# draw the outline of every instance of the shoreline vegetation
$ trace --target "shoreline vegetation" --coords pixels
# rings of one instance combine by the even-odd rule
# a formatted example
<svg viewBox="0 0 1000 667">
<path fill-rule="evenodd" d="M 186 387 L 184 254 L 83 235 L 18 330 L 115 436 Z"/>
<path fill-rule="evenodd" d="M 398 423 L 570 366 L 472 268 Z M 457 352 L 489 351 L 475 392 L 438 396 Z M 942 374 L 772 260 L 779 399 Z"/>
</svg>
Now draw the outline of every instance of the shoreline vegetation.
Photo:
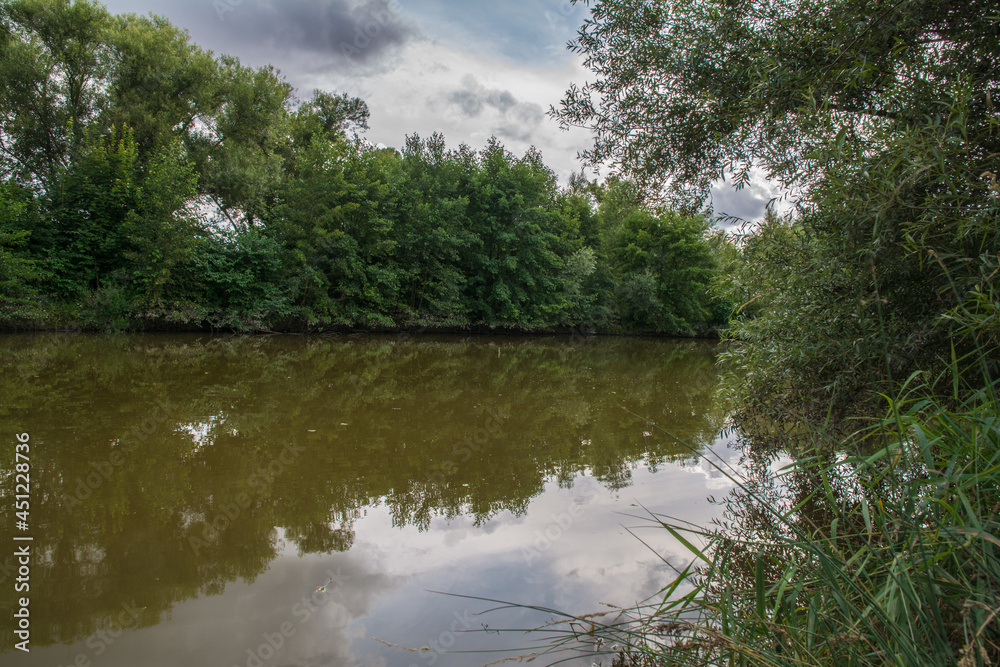
<svg viewBox="0 0 1000 667">
<path fill-rule="evenodd" d="M 699 341 L 722 345 L 726 342 L 722 335 L 714 332 L 681 336 L 671 334 L 638 332 L 544 329 L 473 327 L 461 328 L 361 328 L 353 327 L 305 329 L 295 328 L 248 331 L 223 330 L 190 326 L 178 328 L 167 327 L 144 329 L 130 329 L 112 332 L 71 327 L 33 328 L 0 328 L 0 335 L 98 335 L 111 336 L 125 334 L 199 334 L 213 336 L 258 336 L 373 337 L 393 336 L 402 341 L 416 341 L 424 337 L 452 337 L 457 340 L 468 337 L 536 338 L 569 339 L 575 344 L 582 344 L 589 339 L 612 338 L 658 339 L 668 341 Z"/>
<path fill-rule="evenodd" d="M 19 0 L 0 4 L 0 74 L 7 83 L 0 92 L 0 326 L 7 328 L 70 327 L 107 332 L 185 327 L 241 332 L 416 328 L 544 330 L 595 329 L 612 332 L 696 336 L 726 325 L 733 305 L 711 287 L 736 250 L 700 208 L 681 209 L 651 204 L 629 180 L 589 181 L 578 173 L 563 187 L 535 148 L 515 157 L 494 136 L 482 149 L 446 147 L 444 135 L 407 136 L 401 150 L 376 146 L 362 138 L 370 114 L 364 100 L 318 89 L 302 100 L 273 67 L 252 68 L 227 55 L 216 56 L 189 41 L 188 34 L 160 18 L 111 14 L 92 0 Z"/>
<path fill-rule="evenodd" d="M 453 336 L 569 337 L 575 339 L 585 339 L 595 337 L 625 337 L 723 341 L 723 332 L 713 330 L 684 335 L 670 333 L 601 328 L 584 325 L 557 327 L 540 327 L 469 325 L 399 326 L 377 325 L 372 326 L 332 325 L 326 326 L 301 321 L 276 323 L 272 328 L 245 331 L 225 328 L 215 328 L 207 324 L 177 323 L 155 321 L 139 326 L 136 322 L 118 332 L 96 327 L 88 328 L 71 324 L 56 325 L 34 322 L 12 322 L 0 323 L 0 334 L 99 334 L 130 333 L 171 334 L 197 333 L 243 335 L 347 335 L 394 335 L 404 338 L 415 338 L 423 335 L 432 336 L 438 335 Z"/>
<path fill-rule="evenodd" d="M 552 664 L 575 657 L 607 661 L 614 667 L 661 667 L 665 665 L 759 666 L 812 665 L 923 665 L 992 666 L 1000 661 L 1000 542 L 997 517 L 1000 506 L 1000 382 L 994 382 L 950 409 L 926 398 L 927 387 L 914 385 L 896 399 L 886 399 L 887 413 L 882 421 L 857 434 L 855 445 L 833 441 L 821 430 L 798 442 L 812 444 L 815 454 L 800 454 L 778 470 L 772 456 L 746 447 L 751 460 L 739 472 L 705 459 L 737 486 L 721 503 L 724 513 L 714 526 L 699 527 L 669 516 L 647 515 L 646 520 L 665 531 L 688 550 L 690 561 L 668 563 L 678 574 L 659 593 L 629 607 L 579 615 L 529 606 L 554 618 L 542 627 L 517 630 L 542 636 L 547 648 L 508 659 L 546 659 Z"/>
</svg>

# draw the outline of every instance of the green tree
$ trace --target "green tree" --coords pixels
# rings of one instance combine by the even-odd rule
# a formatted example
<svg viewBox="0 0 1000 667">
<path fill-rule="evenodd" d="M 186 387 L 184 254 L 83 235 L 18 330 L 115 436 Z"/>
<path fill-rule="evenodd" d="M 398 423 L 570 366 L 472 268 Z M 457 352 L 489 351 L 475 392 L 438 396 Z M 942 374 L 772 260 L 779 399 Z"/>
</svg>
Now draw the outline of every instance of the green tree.
<svg viewBox="0 0 1000 667">
<path fill-rule="evenodd" d="M 560 229 L 567 221 L 553 205 L 557 194 L 555 176 L 543 163 L 539 154 L 533 150 L 520 159 L 513 157 L 494 137 L 478 156 L 478 168 L 470 183 L 468 217 L 475 240 L 464 256 L 464 273 L 469 278 L 466 290 L 469 307 L 474 321 L 495 325 L 546 325 L 558 320 L 562 306 L 563 285 L 560 279 L 566 247 L 560 237 Z"/>
<path fill-rule="evenodd" d="M 67 168 L 61 171 L 56 187 L 50 191 L 47 207 L 51 217 L 48 231 L 52 243 L 48 268 L 53 275 L 53 282 L 61 294 L 77 298 L 87 291 L 96 291 L 111 284 L 124 285 L 129 280 L 122 262 L 123 254 L 128 248 L 126 225 L 140 204 L 138 153 L 130 131 L 125 129 L 107 136 L 97 135 L 90 137 Z"/>
<path fill-rule="evenodd" d="M 154 152 L 147 168 L 140 176 L 142 189 L 137 193 L 135 206 L 127 215 L 123 229 L 128 246 L 122 253 L 122 264 L 130 268 L 134 286 L 145 303 L 153 303 L 172 297 L 185 287 L 177 283 L 201 229 L 190 206 L 197 193 L 197 175 L 180 142 L 174 142 Z"/>
<path fill-rule="evenodd" d="M 11 183 L 0 183 L 0 322 L 6 321 L 29 320 L 39 314 L 39 305 L 36 300 L 38 294 L 36 280 L 40 277 L 35 261 L 25 249 L 30 236 L 30 225 L 25 224 L 28 218 L 37 219 L 37 203 L 29 192 Z"/>
<path fill-rule="evenodd" d="M 582 55 L 597 79 L 581 87 L 571 87 L 555 115 L 565 126 L 583 125 L 596 133 L 595 145 L 584 156 L 594 164 L 612 163 L 653 192 L 668 184 L 687 203 L 700 208 L 712 179 L 726 173 L 745 183 L 753 166 L 764 168 L 772 178 L 800 186 L 814 182 L 828 164 L 815 150 L 836 140 L 863 148 L 877 148 L 881 140 L 871 131 L 922 123 L 925 113 L 951 107 L 956 91 L 969 88 L 972 117 L 983 122 L 993 113 L 986 91 L 995 90 L 1000 79 L 1000 65 L 993 56 L 998 50 L 995 4 L 987 0 L 943 4 L 937 0 L 915 0 L 901 3 L 888 0 L 609 0 L 594 4 L 591 15 L 571 48 Z"/>
<path fill-rule="evenodd" d="M 201 191 L 211 199 L 230 223 L 236 227 L 253 226 L 274 203 L 284 175 L 284 152 L 288 140 L 289 107 L 292 89 L 271 66 L 256 69 L 242 66 L 236 58 L 223 56 L 220 63 L 222 80 L 220 94 L 223 99 L 218 111 L 205 132 L 198 133 L 190 141 L 192 154 L 202 175 Z"/>
<path fill-rule="evenodd" d="M 330 140 L 346 137 L 348 131 L 368 130 L 368 120 L 370 113 L 366 103 L 359 98 L 350 97 L 346 93 L 338 95 L 317 89 L 313 91 L 313 97 L 298 108 L 292 116 L 292 136 L 296 146 L 307 147 L 315 136 Z"/>
<path fill-rule="evenodd" d="M 190 139 L 198 134 L 198 121 L 210 124 L 221 108 L 219 68 L 210 54 L 189 43 L 187 34 L 162 19 L 131 15 L 113 16 L 96 2 L 61 0 L 14 0 L 0 4 L 0 75 L 6 83 L 0 94 L 0 170 L 34 187 L 49 188 L 92 132 L 102 133 L 123 125 L 132 128 L 142 164 L 158 148 L 178 137 Z"/>
<path fill-rule="evenodd" d="M 23 0 L 0 4 L 0 77 L 5 83 L 0 89 L 0 142 L 3 154 L 0 166 L 5 176 L 14 176 L 26 183 L 38 180 L 44 185 L 51 184 L 68 162 L 68 156 L 82 145 L 88 125 L 98 116 L 104 96 L 103 85 L 113 57 L 104 40 L 111 16 L 102 7 L 94 3 L 65 0 Z"/>
<path fill-rule="evenodd" d="M 187 284 L 193 285 L 191 303 L 199 322 L 202 318 L 218 328 L 229 328 L 241 331 L 257 331 L 267 329 L 276 322 L 296 314 L 287 296 L 282 261 L 282 248 L 278 241 L 256 228 L 251 228 L 229 235 L 214 234 L 199 238 L 192 249 L 186 268 L 189 273 Z"/>
<path fill-rule="evenodd" d="M 225 99 L 221 68 L 212 54 L 191 43 L 186 32 L 172 25 L 163 17 L 127 15 L 114 16 L 105 32 L 108 48 L 115 54 L 107 71 L 106 107 L 102 110 L 102 124 L 131 127 L 142 158 L 179 137 L 190 145 L 193 137 L 198 136 L 199 126 L 209 126 L 220 111 Z"/>
<path fill-rule="evenodd" d="M 556 115 L 564 124 L 592 127 L 598 139 L 586 156 L 594 163 L 610 163 L 651 192 L 693 208 L 701 205 L 711 181 L 725 174 L 744 184 L 754 166 L 798 192 L 792 230 L 781 231 L 773 224 L 745 242 L 747 261 L 735 277 L 734 303 L 754 302 L 758 317 L 738 321 L 733 335 L 743 342 L 731 358 L 746 371 L 745 397 L 749 409 L 787 420 L 862 412 L 874 405 L 871 389 L 883 389 L 919 370 L 944 371 L 952 354 L 961 359 L 979 349 L 988 363 L 997 364 L 997 349 L 984 347 L 981 327 L 993 321 L 999 226 L 996 179 L 1000 134 L 993 101 L 1000 90 L 1000 34 L 994 2 L 941 3 L 936 0 L 891 1 L 613 0 L 596 4 L 575 45 L 597 77 L 590 85 L 571 88 Z"/>
<path fill-rule="evenodd" d="M 469 200 L 467 188 L 469 175 L 457 155 L 446 150 L 444 137 L 436 133 L 425 141 L 416 135 L 407 137 L 402 159 L 403 179 L 401 187 L 406 193 L 406 208 L 396 224 L 397 256 L 402 271 L 401 294 L 403 305 L 418 322 L 435 323 L 466 324 L 468 315 L 463 293 L 467 278 L 460 264 L 463 247 L 473 242 L 472 232 L 466 222 Z"/>
<path fill-rule="evenodd" d="M 391 323 L 391 315 L 398 290 L 398 275 L 391 257 L 395 243 L 391 238 L 392 216 L 387 214 L 385 203 L 391 200 L 391 171 L 397 168 L 399 158 L 393 151 L 367 151 L 360 143 L 314 137 L 309 146 L 297 153 L 294 177 L 289 178 L 281 195 L 281 201 L 268 220 L 268 233 L 274 235 L 287 250 L 285 262 L 290 297 L 308 320 L 321 323 L 358 324 L 369 322 Z"/>
<path fill-rule="evenodd" d="M 701 295 L 677 295 L 683 281 L 649 258 L 676 242 L 624 224 L 641 207 L 642 193 L 630 180 L 615 180 L 606 188 L 576 175 L 564 191 L 535 149 L 516 159 L 495 138 L 480 152 L 464 146 L 448 151 L 442 136 L 410 137 L 402 152 L 368 146 L 356 136 L 367 127 L 369 108 L 360 98 L 318 90 L 299 105 L 290 86 L 273 67 L 248 68 L 231 56 L 216 57 L 191 43 L 187 34 L 161 17 L 113 16 L 93 0 L 9 0 L 0 5 L 0 71 L 9 83 L 0 92 L 0 176 L 34 193 L 8 212 L 3 241 L 9 288 L 24 291 L 19 303 L 45 304 L 61 315 L 108 329 L 161 320 L 254 329 L 299 316 L 306 325 L 415 325 L 603 328 L 619 322 L 646 330 L 688 332 L 700 327 Z M 645 254 L 628 266 L 623 252 L 633 246 Z M 615 302 L 615 280 L 626 279 L 625 297 Z M 694 266 L 673 258 L 670 266 Z"/>
<path fill-rule="evenodd" d="M 173 297 L 185 263 L 199 230 L 187 206 L 195 194 L 196 174 L 178 142 L 154 152 L 145 169 L 140 166 L 138 148 L 128 127 L 107 135 L 90 137 L 67 169 L 63 170 L 44 204 L 48 215 L 36 228 L 38 250 L 44 259 L 43 267 L 57 296 L 76 301 L 94 295 L 115 300 L 115 309 L 123 313 Z"/>
<path fill-rule="evenodd" d="M 619 310 L 622 322 L 630 329 L 689 335 L 703 329 L 711 317 L 709 286 L 714 273 L 715 264 L 706 237 L 710 223 L 703 217 L 687 216 L 668 211 L 655 215 L 637 207 L 629 213 L 617 228 L 611 231 L 609 255 L 618 284 Z"/>
<path fill-rule="evenodd" d="M 138 165 L 143 169 L 155 153 L 179 139 L 199 171 L 199 192 L 213 201 L 233 224 L 253 225 L 273 201 L 283 174 L 283 155 L 289 139 L 290 86 L 272 67 L 248 68 L 231 56 L 215 57 L 190 42 L 187 34 L 160 17 L 112 16 L 102 6 L 89 0 L 11 0 L 0 5 L 0 74 L 7 83 L 0 92 L 0 172 L 40 190 L 50 189 L 90 135 L 111 132 L 114 127 L 130 127 L 136 144 Z M 313 104 L 317 110 L 363 124 L 365 109 L 354 99 L 320 95 Z"/>
</svg>

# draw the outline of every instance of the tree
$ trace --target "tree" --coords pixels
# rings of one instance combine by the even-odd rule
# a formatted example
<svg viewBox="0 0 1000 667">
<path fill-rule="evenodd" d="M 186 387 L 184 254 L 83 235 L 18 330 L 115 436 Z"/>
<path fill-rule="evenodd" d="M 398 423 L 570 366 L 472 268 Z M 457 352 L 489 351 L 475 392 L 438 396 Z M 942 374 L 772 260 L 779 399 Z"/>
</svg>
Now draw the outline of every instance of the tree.
<svg viewBox="0 0 1000 667">
<path fill-rule="evenodd" d="M 403 272 L 401 283 L 403 305 L 418 321 L 467 324 L 467 308 L 462 296 L 467 279 L 460 264 L 463 248 L 474 241 L 473 234 L 466 221 L 469 199 L 468 191 L 464 191 L 469 175 L 455 153 L 446 151 L 444 135 L 436 133 L 425 141 L 415 134 L 407 137 L 402 156 L 402 181 L 400 187 L 406 194 L 406 208 L 396 222 L 397 258 Z"/>
<path fill-rule="evenodd" d="M 366 103 L 359 98 L 353 98 L 345 93 L 338 95 L 317 89 L 313 91 L 313 97 L 297 109 L 293 117 L 292 135 L 296 144 L 303 147 L 308 146 L 314 137 L 319 136 L 331 140 L 346 136 L 349 129 L 354 131 L 368 129 L 368 120 L 370 113 Z"/>
<path fill-rule="evenodd" d="M 0 182 L 0 322 L 7 320 L 29 319 L 38 315 L 39 305 L 34 298 L 38 295 L 36 280 L 40 277 L 35 260 L 23 249 L 30 237 L 30 224 L 25 226 L 25 218 L 37 218 L 37 203 L 29 192 L 13 184 Z"/>
<path fill-rule="evenodd" d="M 709 285 L 714 274 L 715 264 L 706 236 L 710 222 L 703 217 L 687 216 L 668 211 L 661 211 L 658 216 L 637 207 L 631 211 L 611 234 L 609 252 L 612 269 L 617 278 L 620 315 L 628 330 L 641 330 L 680 335 L 689 335 L 704 329 L 711 317 Z"/>
<path fill-rule="evenodd" d="M 113 127 L 131 127 L 142 165 L 154 150 L 178 137 L 189 139 L 219 112 L 219 70 L 212 55 L 189 43 L 187 34 L 162 19 L 131 15 L 113 16 L 95 2 L 63 0 L 17 0 L 0 4 L 0 76 L 6 83 L 0 91 L 0 171 L 36 188 L 49 188 L 75 152 L 81 148 L 89 132 L 108 132 Z"/>
<path fill-rule="evenodd" d="M 52 217 L 46 233 L 52 245 L 47 268 L 52 272 L 54 285 L 61 294 L 77 299 L 87 292 L 97 291 L 104 287 L 126 285 L 130 279 L 121 260 L 128 247 L 126 225 L 139 205 L 140 186 L 139 179 L 138 152 L 128 128 L 104 136 L 95 132 L 76 153 L 69 166 L 58 173 L 58 180 L 51 189 L 46 206 Z"/>
<path fill-rule="evenodd" d="M 554 174 L 542 163 L 540 154 L 533 149 L 520 159 L 514 158 L 494 137 L 480 153 L 478 168 L 470 183 L 468 217 L 475 239 L 473 245 L 466 249 L 463 265 L 468 281 L 466 292 L 470 310 L 475 321 L 493 325 L 545 325 L 558 320 L 562 306 L 563 285 L 560 279 L 566 249 L 560 237 L 560 227 L 566 222 L 553 205 L 557 194 Z"/>
<path fill-rule="evenodd" d="M 59 179 L 45 202 L 49 218 L 34 231 L 46 259 L 45 266 L 59 295 L 74 299 L 107 289 L 124 292 L 135 305 L 147 305 L 169 296 L 176 279 L 175 270 L 186 261 L 199 230 L 186 207 L 194 196 L 197 177 L 178 142 L 153 152 L 145 169 L 139 163 L 139 151 L 129 127 L 108 134 L 89 137 L 68 168 L 60 172 Z"/>
<path fill-rule="evenodd" d="M 288 286 L 282 261 L 283 249 L 278 241 L 257 228 L 248 229 L 228 235 L 213 234 L 202 237 L 194 245 L 186 268 L 189 274 L 185 283 L 193 286 L 189 303 L 198 316 L 216 327 L 234 329 L 238 331 L 257 331 L 268 329 L 274 322 L 295 314 L 286 292 Z"/>
<path fill-rule="evenodd" d="M 869 0 L 612 0 L 596 3 L 574 46 L 598 78 L 591 85 L 571 88 L 555 116 L 564 124 L 593 128 L 597 141 L 586 157 L 634 177 L 647 192 L 694 208 L 704 201 L 711 180 L 727 175 L 744 184 L 754 166 L 794 189 L 797 207 L 791 230 L 779 231 L 776 222 L 744 240 L 746 262 L 734 285 L 759 312 L 756 318 L 739 320 L 733 333 L 740 342 L 731 358 L 743 369 L 746 411 L 791 421 L 863 413 L 874 407 L 873 389 L 885 390 L 920 370 L 948 385 L 948 361 L 977 353 L 997 369 L 997 348 L 985 347 L 982 326 L 994 321 L 1000 227 L 996 179 L 1000 123 L 993 101 L 1000 90 L 1000 33 L 995 1 L 964 2 Z M 980 368 L 957 379 L 974 383 L 985 376 Z"/>
<path fill-rule="evenodd" d="M 121 255 L 122 264 L 130 269 L 134 288 L 144 303 L 155 303 L 175 295 L 179 286 L 184 291 L 184 286 L 178 285 L 178 273 L 182 274 L 200 231 L 189 205 L 196 195 L 198 177 L 179 140 L 175 141 L 153 152 L 148 168 L 140 176 L 141 189 L 138 193 L 136 205 L 127 215 L 123 229 L 128 245 Z"/>
<path fill-rule="evenodd" d="M 163 17 L 127 15 L 114 16 L 105 32 L 108 47 L 114 55 L 107 72 L 108 87 L 103 115 L 103 126 L 126 126 L 131 127 L 141 156 L 145 156 L 178 138 L 189 144 L 200 128 L 210 125 L 225 101 L 221 68 L 212 54 L 191 43 L 186 32 L 172 25 Z"/>
<path fill-rule="evenodd" d="M 331 141 L 316 135 L 308 147 L 297 152 L 294 176 L 288 179 L 281 192 L 280 201 L 268 217 L 267 230 L 286 250 L 285 262 L 290 297 L 308 321 L 349 325 L 377 322 L 389 325 L 399 286 L 397 270 L 393 260 L 392 217 L 387 214 L 386 205 L 391 199 L 392 171 L 397 168 L 398 156 L 392 152 L 366 150 L 362 144 L 342 139 Z"/>
<path fill-rule="evenodd" d="M 582 87 L 572 86 L 554 115 L 565 126 L 584 126 L 596 132 L 596 142 L 583 156 L 596 166 L 609 162 L 654 193 L 667 184 L 687 205 L 701 206 L 712 180 L 728 173 L 744 184 L 753 165 L 763 168 L 770 177 L 795 186 L 809 185 L 822 173 L 826 162 L 815 150 L 835 140 L 869 150 L 878 146 L 872 130 L 916 124 L 939 104 L 949 109 L 957 91 L 968 88 L 972 124 L 989 119 L 1000 79 L 1000 64 L 994 56 L 1000 49 L 995 3 L 990 0 L 944 3 L 937 0 L 834 0 L 608 0 L 596 3 L 572 48 L 598 78 Z"/>
<path fill-rule="evenodd" d="M 98 116 L 104 95 L 103 86 L 113 57 L 104 40 L 111 16 L 101 7 L 93 3 L 64 0 L 22 0 L 0 4 L 0 78 L 5 82 L 0 88 L 0 148 L 2 155 L 0 166 L 5 177 L 13 176 L 26 183 L 52 184 L 60 168 L 67 166 L 68 155 L 81 146 L 88 126 Z"/>
<path fill-rule="evenodd" d="M 202 176 L 201 192 L 210 197 L 230 222 L 238 226 L 253 226 L 274 202 L 283 177 L 284 163 L 283 153 L 288 142 L 288 112 L 292 89 L 272 67 L 254 68 L 244 67 L 235 57 L 222 56 L 221 107 L 204 131 L 192 136 L 189 143 Z"/>
<path fill-rule="evenodd" d="M 28 289 L 28 267 L 40 274 L 31 289 L 42 289 L 53 303 L 70 302 L 67 313 L 105 310 L 120 325 L 130 317 L 151 316 L 200 322 L 203 314 L 217 307 L 221 267 L 235 271 L 229 283 L 245 285 L 248 276 L 270 275 L 271 239 L 213 237 L 217 230 L 202 228 L 195 213 L 209 202 L 238 229 L 252 227 L 269 213 L 294 166 L 294 144 L 305 133 L 325 141 L 338 140 L 351 128 L 365 127 L 368 111 L 362 100 L 318 92 L 291 117 L 291 88 L 272 67 L 248 68 L 229 56 L 216 57 L 191 43 L 187 33 L 160 17 L 114 16 L 91 0 L 11 0 L 0 4 L 0 101 L 0 176 L 36 195 L 4 222 L 3 240 L 8 276 L 17 276 L 18 294 Z M 257 294 L 278 313 L 288 314 L 279 291 L 243 289 L 240 295 Z M 227 302 L 254 322 L 261 322 L 260 312 L 233 293 Z"/>
<path fill-rule="evenodd" d="M 0 173 L 42 192 L 51 188 L 90 136 L 109 133 L 114 128 L 129 127 L 137 148 L 137 165 L 144 169 L 157 151 L 179 139 L 199 172 L 199 193 L 211 199 L 235 225 L 253 225 L 273 201 L 282 176 L 289 135 L 291 88 L 272 67 L 249 68 L 230 56 L 215 57 L 190 42 L 187 33 L 160 17 L 112 16 L 102 6 L 89 0 L 13 0 L 0 4 L 0 75 L 7 84 L 0 91 Z M 364 125 L 367 110 L 359 100 L 320 93 L 305 107 L 322 123 Z"/>
</svg>

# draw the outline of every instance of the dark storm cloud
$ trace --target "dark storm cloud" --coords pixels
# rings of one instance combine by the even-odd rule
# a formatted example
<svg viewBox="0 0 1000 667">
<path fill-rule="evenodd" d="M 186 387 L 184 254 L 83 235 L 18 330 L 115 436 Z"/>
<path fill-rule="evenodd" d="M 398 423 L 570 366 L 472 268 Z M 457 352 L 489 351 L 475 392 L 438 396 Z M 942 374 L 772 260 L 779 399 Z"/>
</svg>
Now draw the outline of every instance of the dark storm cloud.
<svg viewBox="0 0 1000 667">
<path fill-rule="evenodd" d="M 418 35 L 418 29 L 397 10 L 399 0 L 106 0 L 105 5 L 114 13 L 133 12 L 141 14 L 151 13 L 166 17 L 176 25 L 188 30 L 194 42 L 217 53 L 229 53 L 252 65 L 274 64 L 295 79 L 299 75 L 332 67 L 363 73 L 386 67 L 399 49 Z"/>
<path fill-rule="evenodd" d="M 510 121 L 493 130 L 498 137 L 514 140 L 529 142 L 532 138 L 535 131 L 545 120 L 546 116 L 541 106 L 533 103 L 520 103 L 508 116 Z"/>
<path fill-rule="evenodd" d="M 360 2 L 309 0 L 288 0 L 269 2 L 251 2 L 247 0 L 216 0 L 213 5 L 218 21 L 216 29 L 230 37 L 227 41 L 241 43 L 249 47 L 262 46 L 273 51 L 311 54 L 324 63 L 337 62 L 344 64 L 370 65 L 380 61 L 415 36 L 416 30 L 402 20 L 397 13 L 394 0 L 364 0 Z"/>
<path fill-rule="evenodd" d="M 477 118 L 485 108 L 492 108 L 502 115 L 504 123 L 493 129 L 493 133 L 502 138 L 524 141 L 529 141 L 532 135 L 545 118 L 545 114 L 541 106 L 535 103 L 521 102 L 508 90 L 489 88 L 480 83 L 472 75 L 466 75 L 462 81 L 462 88 L 448 93 L 445 98 L 447 102 L 455 106 L 467 118 Z"/>
<path fill-rule="evenodd" d="M 447 101 L 458 106 L 464 115 L 471 118 L 479 116 L 484 107 L 488 106 L 496 109 L 502 113 L 506 113 L 518 104 L 517 100 L 510 91 L 497 89 L 489 89 L 482 85 L 472 75 L 466 75 L 462 81 L 462 88 L 451 92 L 446 97 Z"/>
<path fill-rule="evenodd" d="M 450 93 L 447 97 L 448 100 L 458 106 L 462 113 L 468 117 L 476 117 L 481 113 L 483 106 L 483 100 L 475 91 L 461 90 Z"/>
</svg>

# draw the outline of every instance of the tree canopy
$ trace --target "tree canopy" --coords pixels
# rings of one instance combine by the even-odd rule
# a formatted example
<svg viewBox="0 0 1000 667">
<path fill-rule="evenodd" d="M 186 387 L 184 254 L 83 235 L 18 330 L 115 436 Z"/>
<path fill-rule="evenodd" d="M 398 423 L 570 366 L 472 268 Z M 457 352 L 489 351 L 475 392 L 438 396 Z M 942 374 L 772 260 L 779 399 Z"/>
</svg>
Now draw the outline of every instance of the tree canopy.
<svg viewBox="0 0 1000 667">
<path fill-rule="evenodd" d="M 784 220 L 772 216 L 741 238 L 742 254 L 724 291 L 745 308 L 731 333 L 738 345 L 731 357 L 743 378 L 745 412 L 793 420 L 868 412 L 873 404 L 872 389 L 883 390 L 922 370 L 943 390 L 955 383 L 982 383 L 983 367 L 956 374 L 955 359 L 979 358 L 997 365 L 996 283 L 1000 246 L 997 175 L 1000 170 L 1000 116 L 994 102 L 1000 89 L 1000 12 L 995 2 L 979 0 L 958 3 L 935 0 L 610 0 L 596 2 L 574 45 L 596 79 L 570 89 L 555 115 L 563 124 L 592 128 L 597 140 L 584 157 L 634 179 L 647 194 L 690 207 L 701 206 L 713 179 L 726 177 L 745 185 L 755 167 L 790 189 L 795 212 Z"/>
<path fill-rule="evenodd" d="M 821 150 L 833 143 L 855 146 L 859 156 L 878 150 L 888 131 L 922 124 L 928 113 L 939 114 L 963 99 L 968 125 L 986 131 L 1000 83 L 1000 65 L 995 57 L 1000 45 L 995 1 L 973 0 L 958 3 L 928 0 L 605 0 L 592 3 L 592 15 L 571 47 L 596 77 L 586 85 L 571 87 L 554 115 L 564 125 L 592 128 L 597 141 L 583 156 L 594 165 L 609 163 L 655 191 L 666 185 L 688 203 L 701 204 L 711 181 L 725 175 L 745 184 L 751 167 L 762 167 L 772 179 L 800 187 L 816 183 L 828 164 Z M 974 163 L 995 152 L 996 136 L 969 156 Z"/>
</svg>

